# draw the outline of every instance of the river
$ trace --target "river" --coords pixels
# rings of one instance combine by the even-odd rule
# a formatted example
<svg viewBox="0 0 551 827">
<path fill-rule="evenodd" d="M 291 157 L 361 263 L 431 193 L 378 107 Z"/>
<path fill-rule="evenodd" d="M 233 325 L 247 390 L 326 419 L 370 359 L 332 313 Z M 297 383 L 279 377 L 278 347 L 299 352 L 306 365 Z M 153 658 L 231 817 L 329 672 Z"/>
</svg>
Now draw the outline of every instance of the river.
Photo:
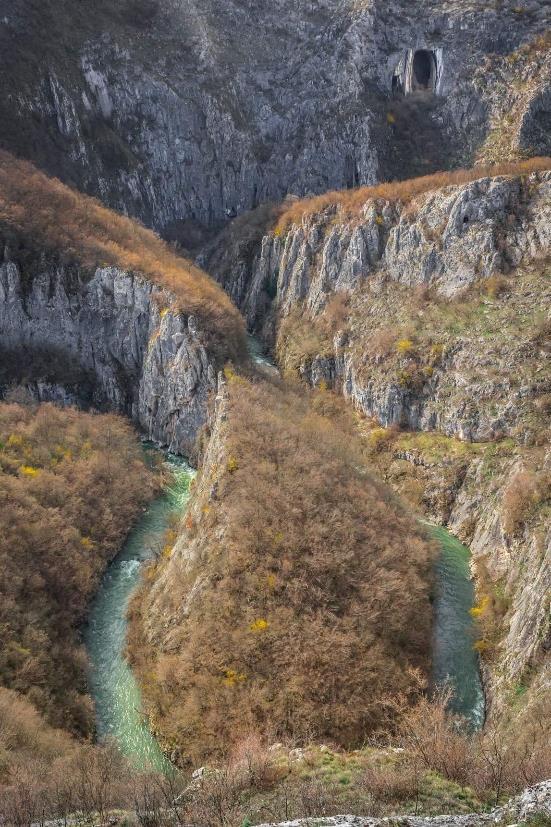
<svg viewBox="0 0 551 827">
<path fill-rule="evenodd" d="M 434 607 L 433 646 L 433 664 L 432 677 L 434 685 L 449 684 L 455 693 L 450 708 L 468 719 L 474 729 L 484 725 L 485 699 L 481 678 L 478 654 L 473 647 L 475 640 L 475 626 L 470 614 L 475 598 L 469 567 L 470 551 L 441 526 L 431 526 L 430 531 L 439 544 L 440 550 L 436 565 L 436 597 Z"/>
<path fill-rule="evenodd" d="M 89 687 L 95 704 L 97 731 L 99 738 L 113 737 L 121 750 L 138 769 L 150 768 L 161 771 L 167 770 L 170 765 L 150 731 L 141 711 L 140 689 L 125 657 L 127 623 L 126 614 L 130 598 L 139 581 L 141 564 L 152 558 L 163 543 L 163 537 L 173 515 L 183 511 L 188 499 L 190 481 L 195 473 L 183 459 L 167 454 L 165 458 L 166 467 L 173 473 L 173 483 L 156 499 L 150 504 L 130 533 L 121 551 L 107 569 L 92 605 L 85 634 L 85 642 L 90 663 Z"/>
</svg>

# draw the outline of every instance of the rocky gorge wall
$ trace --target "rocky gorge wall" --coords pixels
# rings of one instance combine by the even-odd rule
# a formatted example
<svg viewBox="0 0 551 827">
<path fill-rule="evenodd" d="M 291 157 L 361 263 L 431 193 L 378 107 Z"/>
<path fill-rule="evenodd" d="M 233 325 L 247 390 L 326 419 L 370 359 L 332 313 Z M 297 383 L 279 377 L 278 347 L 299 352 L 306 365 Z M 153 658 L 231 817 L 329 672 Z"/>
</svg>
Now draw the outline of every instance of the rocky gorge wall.
<svg viewBox="0 0 551 827">
<path fill-rule="evenodd" d="M 19 266 L 8 258 L 0 268 L 0 341 L 3 354 L 4 384 L 24 382 L 38 398 L 77 402 L 128 414 L 148 437 L 177 453 L 192 455 L 197 435 L 206 418 L 207 399 L 215 384 L 215 371 L 212 357 L 194 318 L 170 310 L 171 295 L 142 278 L 114 267 L 97 268 L 88 281 L 77 270 L 59 262 L 45 262 L 29 281 L 29 273 L 23 274 Z"/>
<path fill-rule="evenodd" d="M 421 169 L 431 170 L 469 162 L 502 114 L 492 89 L 484 84 L 486 57 L 497 54 L 504 60 L 545 30 L 547 9 L 544 0 L 532 0 L 520 9 L 513 0 L 505 0 L 494 8 L 485 3 L 340 2 L 327 0 L 311 8 L 285 0 L 256 2 L 253 16 L 238 2 L 206 1 L 199 7 L 191 0 L 126 0 L 115 7 L 107 2 L 75 4 L 18 0 L 0 3 L 0 67 L 6 90 L 0 105 L 0 145 L 36 162 L 48 172 L 190 245 L 199 224 L 213 226 L 264 201 L 411 175 L 421 153 Z M 438 78 L 435 92 L 410 110 L 393 88 L 396 67 L 418 50 L 433 54 Z M 521 152 L 539 151 L 549 106 L 542 70 L 537 72 L 538 82 L 525 83 L 519 114 Z M 498 73 L 514 96 L 511 70 Z"/>
<path fill-rule="evenodd" d="M 376 417 L 384 427 L 395 424 L 415 429 L 436 430 L 470 440 L 485 440 L 499 431 L 507 433 L 519 423 L 524 397 L 532 395 L 531 382 L 545 390 L 543 377 L 533 375 L 517 390 L 513 390 L 508 376 L 489 377 L 487 353 L 474 353 L 468 342 L 457 339 L 420 389 L 407 382 L 391 381 L 383 374 L 378 382 L 376 369 L 366 379 L 362 377 L 362 359 L 353 343 L 368 336 L 367 321 L 377 293 L 385 292 L 384 280 L 400 289 L 431 289 L 450 301 L 480 280 L 515 269 L 522 263 L 546 259 L 551 245 L 551 173 L 534 173 L 525 182 L 518 176 L 486 178 L 430 192 L 407 205 L 368 199 L 357 215 L 348 217 L 332 206 L 319 213 L 306 213 L 300 223 L 264 236 L 253 254 L 245 258 L 239 245 L 214 247 L 201 260 L 243 311 L 250 329 L 257 330 L 269 345 L 274 342 L 274 327 L 298 308 L 312 319 L 319 317 L 336 294 L 361 294 L 354 330 L 337 330 L 322 352 L 305 354 L 298 370 L 310 383 L 336 382 L 367 416 Z M 478 382 L 464 376 L 472 371 L 474 358 L 479 365 Z M 538 297 L 544 309 L 544 296 Z"/>
</svg>

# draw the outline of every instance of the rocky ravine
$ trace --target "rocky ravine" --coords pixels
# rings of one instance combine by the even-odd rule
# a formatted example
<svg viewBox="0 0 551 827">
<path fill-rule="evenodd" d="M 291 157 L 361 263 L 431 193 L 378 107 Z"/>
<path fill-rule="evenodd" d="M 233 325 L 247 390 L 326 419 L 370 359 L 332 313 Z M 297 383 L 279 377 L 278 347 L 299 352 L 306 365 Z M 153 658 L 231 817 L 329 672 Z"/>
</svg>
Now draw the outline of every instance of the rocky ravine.
<svg viewBox="0 0 551 827">
<path fill-rule="evenodd" d="M 531 687 L 535 698 L 543 697 L 549 684 L 549 595 L 551 587 L 551 532 L 545 504 L 549 496 L 548 401 L 551 385 L 548 333 L 550 300 L 546 261 L 551 245 L 551 173 L 536 173 L 523 180 L 514 176 L 483 179 L 429 193 L 406 205 L 370 201 L 352 218 L 330 208 L 319 214 L 307 215 L 280 235 L 269 233 L 256 245 L 213 246 L 203 260 L 241 307 L 251 327 L 261 331 L 267 344 L 278 339 L 278 356 L 313 385 L 323 381 L 339 389 L 367 416 L 385 425 L 446 435 L 434 438 L 433 445 L 398 436 L 378 458 L 381 474 L 409 498 L 414 488 L 422 487 L 417 504 L 430 518 L 446 525 L 472 548 L 480 601 L 498 606 L 489 637 L 480 644 L 492 651 L 492 663 L 486 674 L 488 694 L 498 710 Z M 526 523 L 515 523 L 507 511 L 515 507 L 524 486 L 537 504 Z M 462 292 L 497 274 L 497 292 L 503 279 L 505 292 L 502 297 L 476 293 L 466 300 Z M 347 296 L 348 318 L 332 327 L 326 319 L 335 295 Z M 433 300 L 422 298 L 425 288 L 432 289 Z"/>
<path fill-rule="evenodd" d="M 211 226 L 268 199 L 355 185 L 469 163 L 505 115 L 492 85 L 486 84 L 488 58 L 508 93 L 516 99 L 515 73 L 505 61 L 545 30 L 549 10 L 546 0 L 531 0 L 520 7 L 514 0 L 504 0 L 494 7 L 482 0 L 414 3 L 409 0 L 331 0 L 305 5 L 286 0 L 255 2 L 254 16 L 241 1 L 204 0 L 199 6 L 191 0 L 126 0 L 117 4 L 87 0 L 76 7 L 68 2 L 0 1 L 0 67 L 7 91 L 0 103 L 0 144 L 103 201 L 191 245 L 196 228 L 185 221 Z M 541 67 L 526 80 L 516 112 L 519 128 L 511 153 L 546 153 L 546 127 L 550 104 Z M 415 91 L 412 72 L 415 52 L 428 95 L 409 108 Z"/>
<path fill-rule="evenodd" d="M 146 280 L 113 267 L 98 268 L 88 282 L 76 270 L 60 263 L 45 263 L 27 287 L 23 282 L 22 274 L 16 262 L 6 260 L 0 268 L 0 338 L 8 380 L 22 381 L 41 400 L 64 398 L 71 402 L 82 402 L 127 414 L 141 427 L 146 435 L 177 453 L 192 455 L 198 432 L 206 418 L 207 397 L 216 384 L 213 362 L 204 339 L 193 318 L 169 310 L 172 296 Z M 89 394 L 82 399 L 83 387 Z"/>
</svg>

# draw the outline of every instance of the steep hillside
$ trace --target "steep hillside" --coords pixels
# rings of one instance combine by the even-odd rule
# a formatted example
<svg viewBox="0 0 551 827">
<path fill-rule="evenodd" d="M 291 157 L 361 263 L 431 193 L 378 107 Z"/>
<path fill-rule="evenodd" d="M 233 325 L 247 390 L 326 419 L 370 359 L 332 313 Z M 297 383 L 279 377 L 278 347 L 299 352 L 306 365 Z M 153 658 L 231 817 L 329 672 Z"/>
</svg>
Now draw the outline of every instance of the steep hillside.
<svg viewBox="0 0 551 827">
<path fill-rule="evenodd" d="M 401 177 L 470 162 L 495 126 L 501 93 L 484 82 L 486 61 L 490 62 L 508 94 L 514 96 L 517 83 L 513 61 L 523 47 L 546 29 L 548 10 L 545 0 L 532 0 L 519 6 L 517 0 L 414 3 L 409 0 L 324 0 L 312 6 L 284 0 L 254 2 L 254 14 L 246 3 L 210 0 L 127 0 L 117 3 L 93 0 L 4 0 L 0 5 L 0 71 L 5 91 L 0 104 L 0 145 L 35 162 L 48 172 L 188 244 L 201 237 L 201 230 L 266 200 Z M 541 85 L 525 83 L 519 120 L 522 152 L 542 152 L 540 131 L 549 116 L 549 102 Z"/>
<path fill-rule="evenodd" d="M 549 469 L 549 303 L 550 197 L 549 160 L 541 159 L 502 169 L 504 176 L 477 178 L 477 171 L 325 196 L 287 205 L 271 214 L 272 232 L 262 237 L 258 229 L 244 248 L 241 239 L 248 226 L 244 217 L 231 244 L 231 227 L 224 232 L 224 247 L 211 247 L 211 269 L 243 308 L 249 320 L 274 346 L 282 368 L 318 386 L 321 382 L 341 390 L 367 420 L 362 429 L 381 474 L 430 517 L 447 525 L 471 546 L 480 604 L 476 611 L 482 625 L 478 647 L 485 655 L 488 696 L 496 712 L 512 705 L 516 710 L 546 690 L 549 659 L 550 486 Z"/>
<path fill-rule="evenodd" d="M 140 225 L 101 206 L 97 201 L 78 194 L 4 152 L 0 157 L 0 241 L 5 252 L 0 271 L 0 388 L 22 381 L 38 399 L 52 399 L 117 410 L 131 416 L 149 436 L 179 452 L 193 453 L 197 433 L 205 420 L 208 395 L 214 389 L 216 369 L 228 359 L 238 361 L 246 356 L 244 329 L 240 315 L 220 289 L 192 263 L 176 255 L 163 241 Z"/>
<path fill-rule="evenodd" d="M 233 374 L 219 394 L 210 437 L 193 498 L 179 535 L 169 538 L 164 557 L 146 572 L 143 588 L 134 605 L 130 651 L 141 676 L 152 726 L 176 761 L 184 763 L 223 753 L 252 727 L 279 738 L 329 738 L 347 747 L 359 745 L 383 722 L 385 708 L 382 698 L 402 692 L 414 698 L 419 688 L 410 670 L 417 667 L 426 676 L 430 658 L 430 627 L 431 547 L 422 531 L 385 486 L 373 479 L 363 465 L 353 423 L 331 394 L 317 393 L 310 399 L 296 390 L 261 380 L 250 382 Z"/>
<path fill-rule="evenodd" d="M 0 405 L 0 685 L 22 692 L 46 717 L 51 724 L 88 736 L 94 729 L 93 711 L 86 685 L 86 659 L 77 631 L 86 616 L 87 605 L 109 560 L 118 550 L 134 519 L 155 492 L 156 477 L 146 466 L 136 435 L 124 421 L 112 415 L 93 415 L 44 405 L 37 408 L 5 403 Z"/>
</svg>

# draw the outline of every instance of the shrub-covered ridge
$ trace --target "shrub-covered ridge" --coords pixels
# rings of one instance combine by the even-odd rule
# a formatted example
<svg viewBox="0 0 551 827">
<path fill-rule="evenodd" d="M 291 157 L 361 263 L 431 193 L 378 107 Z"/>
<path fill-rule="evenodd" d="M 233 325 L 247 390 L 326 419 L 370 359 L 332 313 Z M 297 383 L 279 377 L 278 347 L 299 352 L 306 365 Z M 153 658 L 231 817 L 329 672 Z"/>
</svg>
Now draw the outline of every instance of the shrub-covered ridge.
<svg viewBox="0 0 551 827">
<path fill-rule="evenodd" d="M 332 393 L 319 392 L 310 398 L 287 387 L 265 381 L 250 382 L 232 374 L 219 402 L 214 429 L 192 503 L 174 549 L 150 570 L 134 608 L 131 651 L 142 677 L 153 727 L 179 760 L 199 759 L 227 747 L 243 730 L 256 725 L 279 736 L 304 737 L 310 731 L 346 746 L 359 745 L 381 722 L 383 694 L 413 689 L 410 668 L 429 669 L 431 611 L 429 603 L 431 547 L 420 528 L 385 486 L 375 481 L 363 465 L 352 423 Z"/>
<path fill-rule="evenodd" d="M 175 307 L 183 313 L 196 315 L 224 357 L 240 355 L 244 352 L 244 327 L 240 315 L 224 292 L 201 270 L 189 260 L 178 255 L 154 233 L 135 221 L 104 207 L 99 201 L 72 190 L 56 179 L 50 178 L 25 161 L 19 160 L 4 151 L 0 151 L 0 237 L 9 247 L 12 258 L 24 263 L 26 257 L 51 254 L 91 271 L 100 266 L 112 266 L 141 274 L 150 281 L 168 290 L 175 296 Z"/>
</svg>

